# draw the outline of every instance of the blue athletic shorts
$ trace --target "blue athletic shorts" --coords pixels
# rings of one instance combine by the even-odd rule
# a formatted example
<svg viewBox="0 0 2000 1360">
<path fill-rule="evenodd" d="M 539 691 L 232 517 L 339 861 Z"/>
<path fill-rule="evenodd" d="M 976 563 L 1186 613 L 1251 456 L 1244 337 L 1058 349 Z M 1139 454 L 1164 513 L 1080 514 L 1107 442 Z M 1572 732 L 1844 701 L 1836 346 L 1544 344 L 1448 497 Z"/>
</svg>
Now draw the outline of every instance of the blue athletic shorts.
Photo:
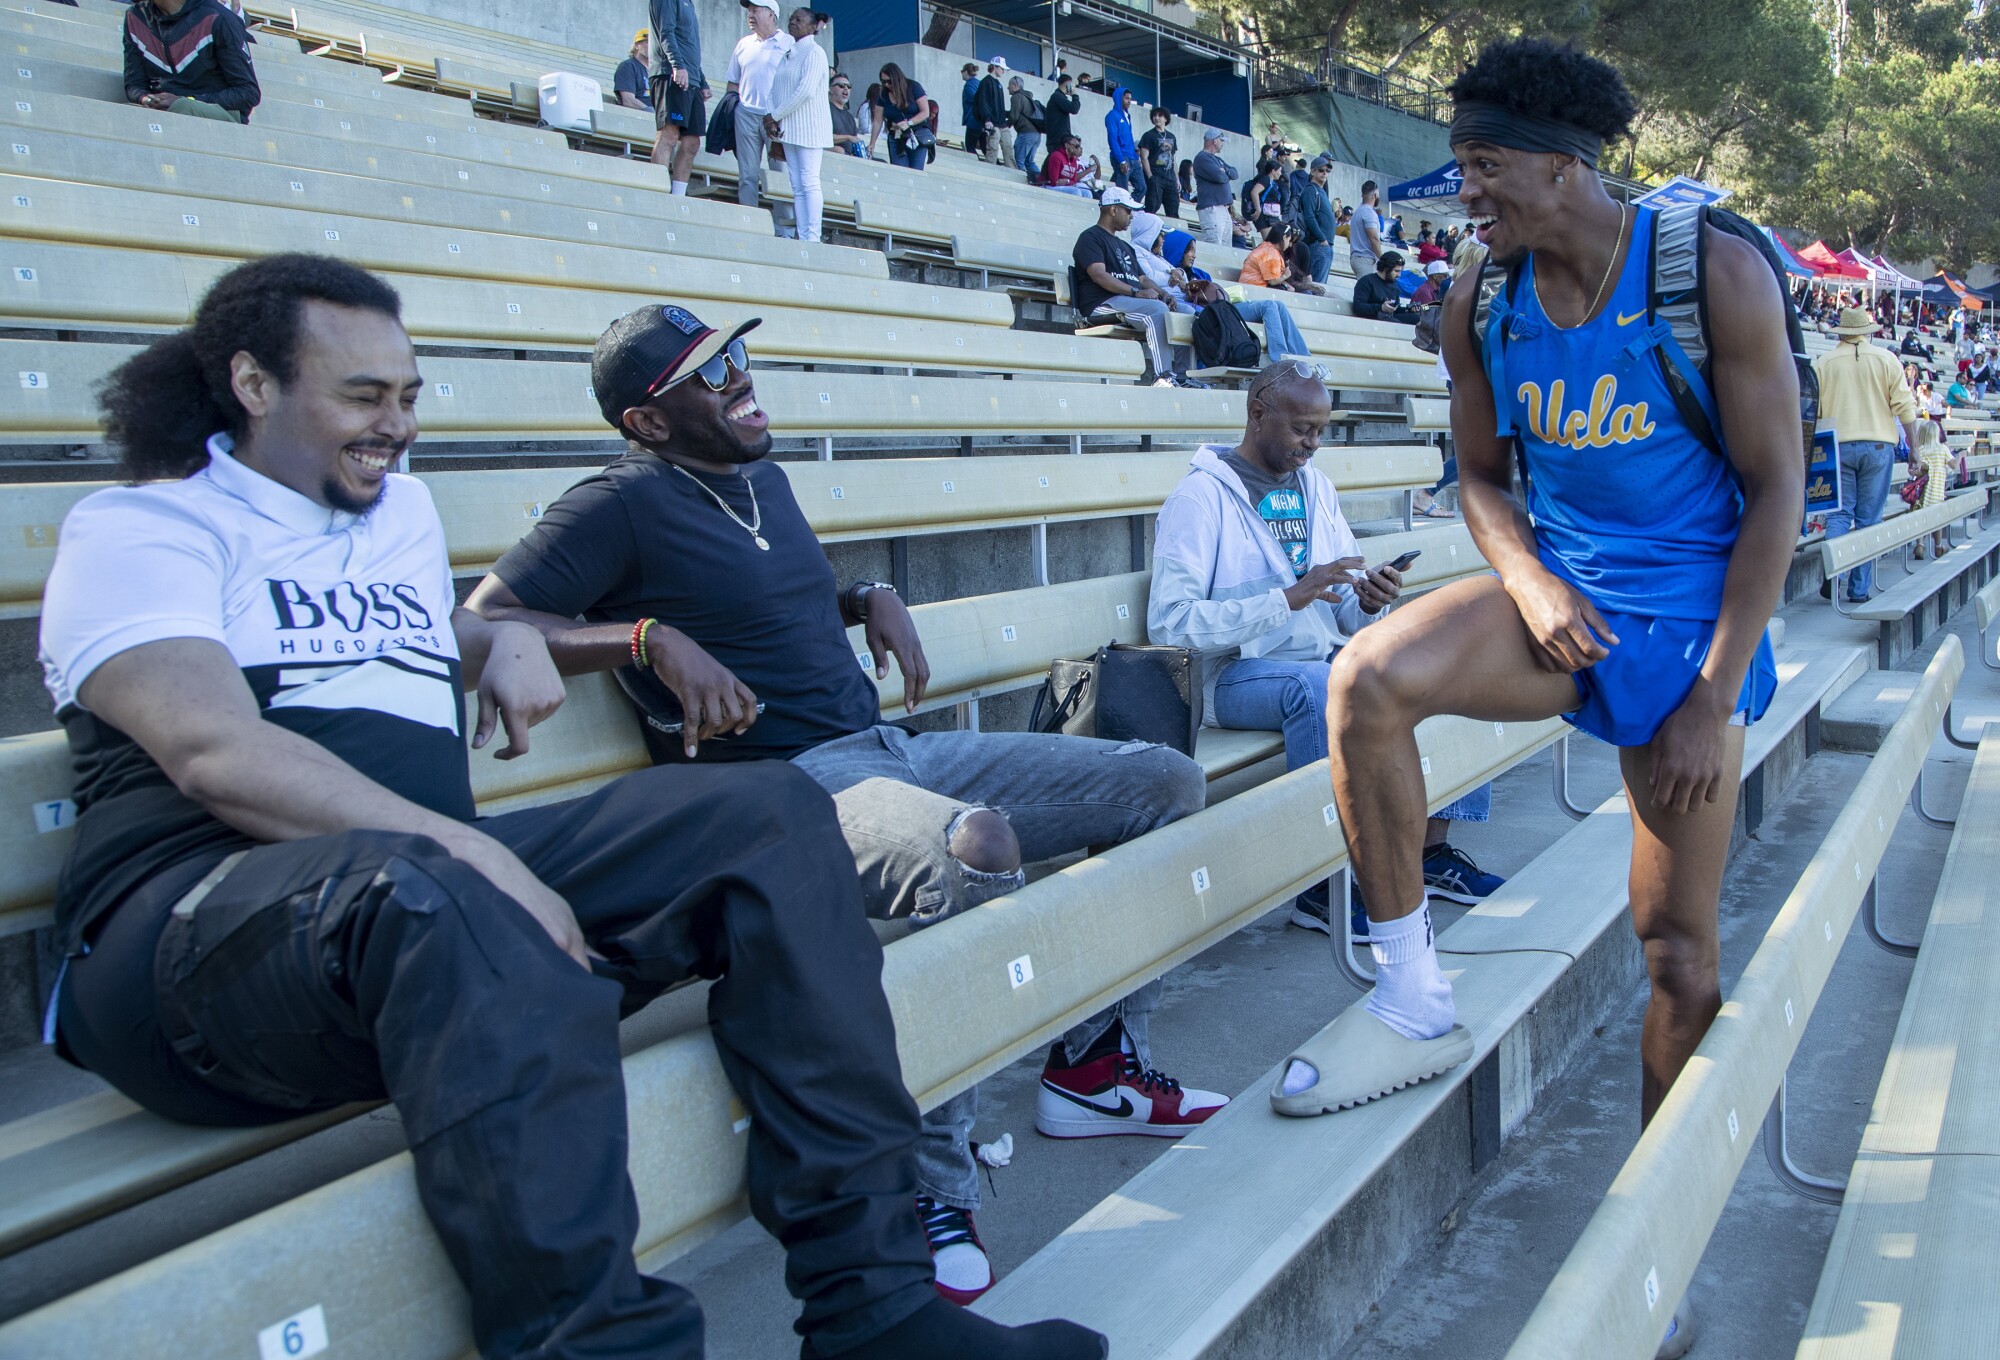
<svg viewBox="0 0 2000 1360">
<path fill-rule="evenodd" d="M 1686 700 L 1704 662 L 1715 631 L 1715 621 L 1651 617 L 1599 610 L 1620 642 L 1609 648 L 1609 657 L 1571 676 L 1583 703 L 1564 719 L 1577 728 L 1619 747 L 1636 747 L 1648 744 L 1668 717 Z M 1732 723 L 1747 726 L 1763 717 L 1778 686 L 1775 664 L 1768 636 L 1761 639 L 1736 701 Z"/>
</svg>

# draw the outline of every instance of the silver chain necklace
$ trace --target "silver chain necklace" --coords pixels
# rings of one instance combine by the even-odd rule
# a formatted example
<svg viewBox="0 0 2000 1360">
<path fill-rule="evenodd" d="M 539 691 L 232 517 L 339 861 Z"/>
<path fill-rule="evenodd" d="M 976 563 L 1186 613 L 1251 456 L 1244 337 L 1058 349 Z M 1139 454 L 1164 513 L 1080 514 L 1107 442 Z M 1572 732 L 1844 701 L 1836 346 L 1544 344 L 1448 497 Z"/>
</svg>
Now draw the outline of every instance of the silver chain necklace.
<svg viewBox="0 0 2000 1360">
<path fill-rule="evenodd" d="M 733 522 L 750 534 L 757 548 L 764 551 L 770 551 L 770 544 L 761 534 L 761 511 L 751 479 L 745 473 L 739 473 L 748 490 L 752 506 L 752 520 L 747 524 L 714 489 L 677 464 L 670 462 L 666 465 L 674 468 L 708 495 L 728 517 Z"/>
</svg>

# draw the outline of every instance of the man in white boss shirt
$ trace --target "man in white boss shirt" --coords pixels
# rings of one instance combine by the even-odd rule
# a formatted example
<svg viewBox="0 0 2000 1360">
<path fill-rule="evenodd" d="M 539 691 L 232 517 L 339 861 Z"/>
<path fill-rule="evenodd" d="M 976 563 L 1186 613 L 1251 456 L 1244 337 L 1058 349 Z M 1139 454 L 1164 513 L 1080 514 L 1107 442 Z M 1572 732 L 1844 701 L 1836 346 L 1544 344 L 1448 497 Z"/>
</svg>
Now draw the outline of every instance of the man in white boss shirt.
<svg viewBox="0 0 2000 1360">
<path fill-rule="evenodd" d="M 737 194 L 739 205 L 756 207 L 760 198 L 769 135 L 764 120 L 774 109 L 774 80 L 795 40 L 779 28 L 777 12 L 773 6 L 753 0 L 741 0 L 749 30 L 732 51 L 726 74 L 728 89 L 736 93 L 739 101 L 735 116 L 735 151 L 739 172 Z"/>
<path fill-rule="evenodd" d="M 393 1099 L 406 1127 L 425 1211 L 466 1290 L 481 1355 L 696 1360 L 701 1314 L 685 1289 L 637 1273 L 617 1021 L 686 976 L 717 977 L 708 1012 L 722 1065 L 752 1116 L 747 1172 L 754 1211 L 788 1249 L 806 1355 L 901 1360 L 938 1355 L 1101 1357 L 1102 1338 L 1063 1322 L 1010 1331 L 953 1308 L 933 1292 L 929 1252 L 912 1203 L 917 1114 L 901 1080 L 876 946 L 829 800 L 806 775 L 778 765 L 641 771 L 570 802 L 477 819 L 462 728 L 461 685 L 478 690 L 477 749 L 504 723 L 503 759 L 527 751 L 529 728 L 562 701 L 561 683 L 535 630 L 457 610 L 442 530 L 423 481 L 390 472 L 414 440 L 421 379 L 393 290 L 369 274 L 332 259 L 289 254 L 246 264 L 217 280 L 188 330 L 159 341 L 117 370 L 106 388 L 107 431 L 133 484 L 91 494 L 69 514 L 45 596 L 41 659 L 76 765 L 77 836 L 57 892 L 56 936 L 66 958 L 50 1010 L 59 1051 L 156 1113 L 196 1125 L 264 1125 L 357 1100 Z"/>
</svg>

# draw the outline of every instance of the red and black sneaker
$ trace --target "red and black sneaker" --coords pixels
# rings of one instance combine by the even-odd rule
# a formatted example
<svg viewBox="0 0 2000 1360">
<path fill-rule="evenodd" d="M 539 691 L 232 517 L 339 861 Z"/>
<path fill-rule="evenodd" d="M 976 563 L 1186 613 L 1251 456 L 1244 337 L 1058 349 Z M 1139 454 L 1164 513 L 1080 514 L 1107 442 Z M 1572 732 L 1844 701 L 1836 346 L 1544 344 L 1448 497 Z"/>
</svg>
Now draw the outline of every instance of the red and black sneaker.
<svg viewBox="0 0 2000 1360">
<path fill-rule="evenodd" d="M 1110 1032 L 1116 1042 L 1099 1044 L 1075 1067 L 1066 1066 L 1061 1041 L 1052 1047 L 1037 1096 L 1036 1129 L 1045 1136 L 1063 1139 L 1135 1134 L 1179 1139 L 1228 1103 L 1227 1096 L 1186 1087 L 1152 1068 L 1143 1068 L 1129 1047 L 1120 1024 Z"/>
<path fill-rule="evenodd" d="M 918 1194 L 915 1204 L 929 1244 L 934 1266 L 934 1285 L 939 1294 L 955 1305 L 966 1307 L 990 1289 L 995 1282 L 990 1262 L 981 1243 L 969 1211 Z"/>
</svg>

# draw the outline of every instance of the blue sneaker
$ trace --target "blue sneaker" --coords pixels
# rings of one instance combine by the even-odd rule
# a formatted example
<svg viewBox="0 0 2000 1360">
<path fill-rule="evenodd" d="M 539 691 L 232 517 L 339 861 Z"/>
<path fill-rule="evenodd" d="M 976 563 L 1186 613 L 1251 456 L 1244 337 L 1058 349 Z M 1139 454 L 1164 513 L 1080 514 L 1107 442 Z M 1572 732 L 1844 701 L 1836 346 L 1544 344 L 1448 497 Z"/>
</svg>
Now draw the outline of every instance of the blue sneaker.
<svg viewBox="0 0 2000 1360">
<path fill-rule="evenodd" d="M 1289 920 L 1291 924 L 1327 935 L 1332 935 L 1331 921 L 1330 884 L 1322 881 L 1294 898 Z M 1351 890 L 1350 931 L 1356 943 L 1365 943 L 1368 938 L 1368 923 L 1357 887 Z"/>
<path fill-rule="evenodd" d="M 1445 842 L 1426 848 L 1423 864 L 1425 884 L 1430 895 L 1466 905 L 1476 905 L 1505 884 L 1504 878 L 1482 871 L 1468 855 Z"/>
</svg>

